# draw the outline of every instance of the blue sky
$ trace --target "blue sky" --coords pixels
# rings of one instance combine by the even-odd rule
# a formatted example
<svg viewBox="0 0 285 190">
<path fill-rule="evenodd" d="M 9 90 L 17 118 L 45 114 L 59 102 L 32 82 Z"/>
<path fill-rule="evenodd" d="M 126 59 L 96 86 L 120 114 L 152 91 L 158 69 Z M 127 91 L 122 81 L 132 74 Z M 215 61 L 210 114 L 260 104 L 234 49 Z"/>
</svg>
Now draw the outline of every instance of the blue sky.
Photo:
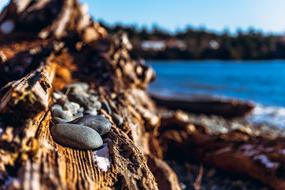
<svg viewBox="0 0 285 190">
<path fill-rule="evenodd" d="M 111 24 L 118 22 L 126 24 L 135 24 L 139 26 L 151 26 L 155 23 L 164 28 L 173 31 L 178 28 L 182 29 L 186 26 L 189 25 L 197 28 L 202 26 L 205 28 L 216 31 L 222 31 L 226 28 L 233 32 L 239 28 L 246 31 L 250 26 L 265 32 L 284 33 L 285 31 L 285 0 L 81 0 L 89 5 L 90 12 L 95 19 L 101 19 Z M 5 2 L 8 0 L 0 0 L 0 6 Z"/>
</svg>

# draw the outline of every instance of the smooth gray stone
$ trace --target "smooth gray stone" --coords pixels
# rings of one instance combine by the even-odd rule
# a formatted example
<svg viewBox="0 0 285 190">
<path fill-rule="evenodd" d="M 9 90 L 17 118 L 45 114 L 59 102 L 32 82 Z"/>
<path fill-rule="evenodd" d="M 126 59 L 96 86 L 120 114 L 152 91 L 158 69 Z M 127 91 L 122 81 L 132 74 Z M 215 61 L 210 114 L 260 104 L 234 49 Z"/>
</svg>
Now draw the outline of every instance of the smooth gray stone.
<svg viewBox="0 0 285 190">
<path fill-rule="evenodd" d="M 70 111 L 73 115 L 74 114 L 78 113 L 80 109 L 80 105 L 78 103 L 66 101 L 64 104 L 63 109 L 66 110 Z"/>
<path fill-rule="evenodd" d="M 88 92 L 90 94 L 93 96 L 95 96 L 98 100 L 98 92 L 94 89 L 89 89 Z"/>
<path fill-rule="evenodd" d="M 85 113 L 86 114 L 95 116 L 99 114 L 98 113 L 96 109 L 92 109 L 94 110 L 86 110 Z"/>
<path fill-rule="evenodd" d="M 80 82 L 76 82 L 78 83 L 74 83 L 66 86 L 67 90 L 69 87 L 69 89 L 83 91 L 87 91 L 89 89 L 89 85 L 86 83 Z"/>
<path fill-rule="evenodd" d="M 101 108 L 101 103 L 99 101 L 95 102 L 92 102 L 88 101 L 88 103 L 87 101 L 85 105 L 86 109 L 91 110 L 95 110 L 93 109 L 98 110 Z"/>
<path fill-rule="evenodd" d="M 73 93 L 75 92 L 71 93 L 69 97 L 70 97 L 71 100 L 77 103 L 81 106 L 88 110 L 92 110 L 94 109 L 98 110 L 102 107 L 101 102 L 96 99 L 99 99 L 95 96 L 84 93 Z"/>
<path fill-rule="evenodd" d="M 72 148 L 79 149 L 95 149 L 100 147 L 103 145 L 103 141 L 100 135 L 94 130 L 89 127 L 81 125 L 67 123 L 65 124 L 58 124 L 51 127 L 51 133 L 53 137 L 53 138 L 58 144 Z"/>
<path fill-rule="evenodd" d="M 77 103 L 81 106 L 86 107 L 86 102 L 88 102 L 89 101 L 88 96 L 89 95 L 83 92 L 81 94 L 81 92 L 79 93 L 73 92 L 69 94 L 69 98 L 73 101 Z"/>
<path fill-rule="evenodd" d="M 122 125 L 124 120 L 123 117 L 122 117 L 119 115 L 115 113 L 113 113 L 112 116 L 112 118 L 117 125 Z"/>
<path fill-rule="evenodd" d="M 89 108 L 94 108 L 98 110 L 101 109 L 102 105 L 100 101 L 99 102 L 98 97 L 92 95 L 89 97 L 89 101 L 87 105 Z"/>
<path fill-rule="evenodd" d="M 69 120 L 63 119 L 58 117 L 53 117 L 52 119 L 56 124 L 61 123 L 67 123 L 71 121 Z"/>
<path fill-rule="evenodd" d="M 58 104 L 54 104 L 51 108 L 52 111 L 57 109 L 58 110 L 62 110 L 62 106 Z"/>
<path fill-rule="evenodd" d="M 69 120 L 70 121 L 74 119 L 73 116 L 73 115 L 70 111 L 66 110 L 63 110 L 61 106 L 57 104 L 56 104 L 54 105 L 53 105 L 51 109 L 52 115 L 53 117 L 57 117 L 65 120 Z"/>
<path fill-rule="evenodd" d="M 98 101 L 99 101 L 98 98 L 99 97 L 93 94 L 88 93 L 90 94 L 90 97 L 89 97 L 91 101 L 95 102 Z"/>
<path fill-rule="evenodd" d="M 104 117 L 99 115 L 93 116 L 95 115 L 86 115 L 86 116 L 79 118 L 71 122 L 73 123 L 87 126 L 97 131 L 100 135 L 104 135 L 108 133 L 111 129 L 112 125 L 110 121 Z"/>
<path fill-rule="evenodd" d="M 83 112 L 79 112 L 75 114 L 73 120 L 84 116 L 84 113 Z"/>
</svg>

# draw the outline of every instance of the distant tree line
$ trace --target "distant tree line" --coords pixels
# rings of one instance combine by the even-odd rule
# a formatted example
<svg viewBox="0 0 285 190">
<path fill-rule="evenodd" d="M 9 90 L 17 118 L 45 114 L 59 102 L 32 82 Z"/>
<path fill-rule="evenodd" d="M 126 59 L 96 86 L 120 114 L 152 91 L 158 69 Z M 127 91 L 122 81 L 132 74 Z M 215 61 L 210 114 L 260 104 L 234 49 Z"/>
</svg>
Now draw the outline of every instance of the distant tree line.
<svg viewBox="0 0 285 190">
<path fill-rule="evenodd" d="M 217 59 L 228 60 L 232 59 L 243 60 L 247 59 L 249 60 L 272 59 L 285 59 L 285 36 L 277 35 L 263 34 L 262 32 L 251 29 L 246 32 L 239 31 L 234 35 L 230 34 L 226 31 L 220 34 L 219 34 L 201 29 L 195 29 L 189 28 L 179 32 L 174 33 L 170 33 L 158 27 L 154 27 L 150 30 L 144 29 L 139 29 L 133 26 L 126 26 L 122 25 L 110 26 L 101 22 L 112 34 L 121 31 L 126 32 L 133 46 L 132 56 L 137 58 L 154 59 Z M 151 46 L 153 42 L 160 43 L 165 42 L 166 44 L 165 48 L 161 50 L 149 49 L 144 49 L 142 45 L 149 41 Z M 180 44 L 179 46 L 175 46 L 175 44 Z M 167 45 L 171 42 L 171 46 Z"/>
</svg>

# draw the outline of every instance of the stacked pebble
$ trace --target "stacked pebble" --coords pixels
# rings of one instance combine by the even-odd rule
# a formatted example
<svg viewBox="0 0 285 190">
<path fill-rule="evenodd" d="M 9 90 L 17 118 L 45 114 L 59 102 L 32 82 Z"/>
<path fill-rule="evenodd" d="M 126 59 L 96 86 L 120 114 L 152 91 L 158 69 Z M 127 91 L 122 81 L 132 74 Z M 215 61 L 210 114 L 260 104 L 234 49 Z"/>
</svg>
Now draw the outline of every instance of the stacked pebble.
<svg viewBox="0 0 285 190">
<path fill-rule="evenodd" d="M 110 131 L 112 126 L 111 122 L 101 115 L 97 115 L 97 111 L 101 108 L 101 103 L 95 93 L 91 90 L 89 90 L 89 85 L 85 83 L 74 83 L 66 87 L 66 95 L 61 92 L 55 92 L 53 95 L 54 100 L 56 103 L 51 107 L 51 111 L 53 119 L 55 125 L 51 127 L 51 133 L 55 141 L 63 146 L 67 146 L 72 148 L 81 149 L 95 149 L 101 147 L 103 144 L 103 140 L 101 136 L 106 134 Z"/>
</svg>

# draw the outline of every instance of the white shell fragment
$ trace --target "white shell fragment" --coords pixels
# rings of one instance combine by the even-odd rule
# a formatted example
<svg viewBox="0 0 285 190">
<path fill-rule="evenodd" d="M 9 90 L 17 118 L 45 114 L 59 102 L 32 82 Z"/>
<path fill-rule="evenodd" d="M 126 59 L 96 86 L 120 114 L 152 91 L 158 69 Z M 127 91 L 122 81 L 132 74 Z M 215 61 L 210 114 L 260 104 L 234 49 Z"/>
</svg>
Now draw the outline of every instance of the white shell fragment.
<svg viewBox="0 0 285 190">
<path fill-rule="evenodd" d="M 93 157 L 97 164 L 100 169 L 105 172 L 109 169 L 111 164 L 108 145 L 107 143 L 104 143 L 102 148 L 93 152 Z"/>
</svg>

